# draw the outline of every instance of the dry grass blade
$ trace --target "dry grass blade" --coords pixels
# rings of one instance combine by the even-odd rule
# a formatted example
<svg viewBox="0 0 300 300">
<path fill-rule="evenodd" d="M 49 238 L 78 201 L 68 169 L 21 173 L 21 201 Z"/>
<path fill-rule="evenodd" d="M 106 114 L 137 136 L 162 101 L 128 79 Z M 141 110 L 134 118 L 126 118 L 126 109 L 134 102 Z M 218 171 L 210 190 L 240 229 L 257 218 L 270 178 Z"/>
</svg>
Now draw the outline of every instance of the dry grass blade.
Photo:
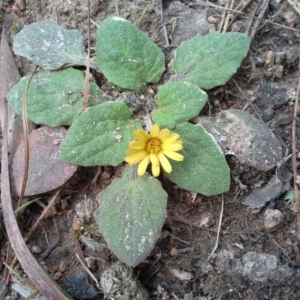
<svg viewBox="0 0 300 300">
<path fill-rule="evenodd" d="M 24 195 L 28 178 L 29 166 L 29 156 L 30 158 L 29 151 L 29 130 L 27 114 L 27 95 L 29 86 L 33 76 L 34 75 L 37 68 L 37 66 L 35 70 L 30 77 L 26 86 L 24 93 L 22 105 L 22 115 L 23 127 L 25 143 L 24 154 L 24 162 L 25 160 L 24 167 L 24 176 L 22 186 L 18 203 L 18 208 L 21 205 Z"/>
<path fill-rule="evenodd" d="M 89 86 L 90 68 L 90 22 L 90 2 L 89 0 L 87 1 L 88 5 L 88 38 L 87 57 L 87 61 L 86 72 L 84 90 L 84 97 L 83 110 L 87 109 L 88 105 L 89 91 Z"/>
<path fill-rule="evenodd" d="M 165 23 L 164 15 L 163 11 L 163 7 L 162 0 L 159 0 L 160 9 L 160 13 L 162 25 L 164 36 L 165 36 L 166 44 L 167 45 L 169 46 L 170 45 L 168 36 Z"/>
<path fill-rule="evenodd" d="M 299 242 L 300 240 L 300 203 L 297 180 L 297 162 L 296 135 L 297 116 L 298 114 L 299 97 L 300 87 L 300 80 L 299 78 L 296 97 L 294 105 L 294 109 L 292 127 L 292 164 L 293 176 L 295 204 L 297 209 L 297 236 Z"/>
<path fill-rule="evenodd" d="M 228 8 L 213 4 L 213 3 L 201 1 L 199 0 L 196 2 L 200 4 L 218 9 L 230 11 L 244 16 L 248 18 L 252 18 L 253 19 L 262 21 L 262 22 L 271 24 L 275 26 L 293 31 L 300 32 L 300 30 L 294 28 L 279 24 L 275 22 L 268 20 L 264 20 L 258 17 L 252 16 L 237 10 Z"/>
<path fill-rule="evenodd" d="M 216 241 L 215 246 L 210 255 L 209 256 L 208 260 L 210 259 L 215 252 L 218 247 L 219 243 L 219 240 L 221 228 L 223 216 L 224 208 L 224 196 L 222 193 L 222 198 L 221 209 L 219 221 L 218 228 L 217 237 Z"/>
</svg>

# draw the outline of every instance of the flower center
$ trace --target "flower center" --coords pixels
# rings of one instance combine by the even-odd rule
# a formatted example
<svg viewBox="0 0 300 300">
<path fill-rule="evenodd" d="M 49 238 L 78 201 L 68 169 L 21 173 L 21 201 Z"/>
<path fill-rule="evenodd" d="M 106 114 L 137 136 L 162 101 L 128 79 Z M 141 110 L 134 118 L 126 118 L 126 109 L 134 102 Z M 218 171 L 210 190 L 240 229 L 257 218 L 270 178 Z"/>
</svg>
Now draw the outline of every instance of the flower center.
<svg viewBox="0 0 300 300">
<path fill-rule="evenodd" d="M 148 153 L 153 154 L 157 154 L 162 151 L 162 143 L 160 139 L 154 138 L 150 138 L 148 142 L 147 141 L 146 149 Z"/>
</svg>

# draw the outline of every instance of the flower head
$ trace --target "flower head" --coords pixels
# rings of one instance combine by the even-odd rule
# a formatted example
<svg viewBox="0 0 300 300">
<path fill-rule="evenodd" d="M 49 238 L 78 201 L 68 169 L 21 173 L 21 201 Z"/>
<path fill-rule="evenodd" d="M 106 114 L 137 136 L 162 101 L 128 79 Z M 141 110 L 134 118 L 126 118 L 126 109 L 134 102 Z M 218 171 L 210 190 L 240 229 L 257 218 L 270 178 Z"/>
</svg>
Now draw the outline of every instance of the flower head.
<svg viewBox="0 0 300 300">
<path fill-rule="evenodd" d="M 172 168 L 168 158 L 178 161 L 182 161 L 184 159 L 183 155 L 176 152 L 183 149 L 183 141 L 179 139 L 179 134 L 175 133 L 170 133 L 170 129 L 165 129 L 161 130 L 157 124 L 154 124 L 151 129 L 149 134 L 141 129 L 137 130 L 132 134 L 136 141 L 131 141 L 129 144 L 129 149 L 125 152 L 128 156 L 124 159 L 129 165 L 133 165 L 139 163 L 138 170 L 138 175 L 143 176 L 150 161 L 152 164 L 152 173 L 154 177 L 158 176 L 160 172 L 160 163 L 164 170 L 168 173 L 172 172 Z"/>
</svg>

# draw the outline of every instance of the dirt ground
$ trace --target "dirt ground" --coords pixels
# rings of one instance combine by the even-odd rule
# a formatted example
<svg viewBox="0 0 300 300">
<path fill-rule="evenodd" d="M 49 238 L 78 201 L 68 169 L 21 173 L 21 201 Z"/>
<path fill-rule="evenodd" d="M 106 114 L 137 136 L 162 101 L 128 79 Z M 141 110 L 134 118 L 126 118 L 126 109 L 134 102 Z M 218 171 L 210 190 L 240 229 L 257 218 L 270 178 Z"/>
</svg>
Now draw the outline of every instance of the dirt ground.
<svg viewBox="0 0 300 300">
<path fill-rule="evenodd" d="M 264 189 L 279 172 L 279 167 L 264 172 L 240 163 L 236 157 L 230 155 L 226 157 L 231 170 L 231 190 L 224 194 L 224 209 L 217 248 L 212 255 L 216 242 L 222 204 L 222 195 L 207 197 L 180 189 L 164 179 L 163 185 L 169 195 L 166 220 L 160 238 L 150 256 L 133 270 L 134 276 L 148 292 L 151 299 L 215 300 L 220 299 L 270 299 L 287 300 L 300 299 L 300 250 L 297 238 L 296 215 L 292 205 L 287 205 L 283 195 L 292 187 L 291 130 L 299 73 L 300 14 L 287 0 L 258 1 L 252 0 L 242 15 L 232 14 L 236 17 L 226 30 L 246 32 L 252 19 L 249 34 L 253 33 L 250 51 L 238 71 L 225 85 L 209 91 L 209 102 L 201 114 L 213 116 L 220 111 L 232 108 L 246 111 L 266 124 L 281 142 L 285 159 L 280 168 L 282 187 L 271 198 Z M 103 294 L 96 289 L 93 282 L 76 257 L 77 249 L 81 249 L 90 271 L 99 279 L 102 273 L 118 259 L 107 249 L 105 241 L 99 233 L 92 214 L 97 206 L 95 195 L 109 185 L 124 166 L 115 168 L 107 167 L 79 168 L 77 172 L 63 187 L 50 215 L 41 222 L 40 226 L 28 242 L 28 246 L 45 269 L 77 299 L 104 299 Z M 118 2 L 119 15 L 136 24 L 145 8 L 149 4 L 140 27 L 166 54 L 167 66 L 172 58 L 174 49 L 183 41 L 197 35 L 203 35 L 219 30 L 226 1 L 213 0 L 205 4 L 201 1 L 163 1 L 163 10 L 168 36 L 168 46 L 162 25 L 160 1 L 133 0 L 123 1 L 91 0 L 91 47 L 93 56 L 97 26 L 107 17 L 116 15 L 116 2 Z M 15 1 L 1 1 L 1 28 L 7 20 L 5 29 L 11 38 L 13 28 L 18 31 L 26 24 L 38 21 L 52 22 L 70 29 L 78 29 L 83 35 L 87 44 L 87 1 L 67 0 L 56 1 L 50 0 L 19 0 Z M 19 223 L 21 232 L 26 234 L 43 209 L 35 204 L 26 209 Z M 21 294 L 11 287 L 6 288 L 0 287 L 0 299 L 22 299 Z M 0 242 L 0 262 L 11 261 L 12 255 L 7 256 L 9 245 L 4 236 Z M 24 59 L 16 58 L 21 75 L 27 74 L 35 67 Z M 267 2 L 266 9 L 257 30 L 253 30 L 255 21 L 248 16 L 259 16 L 260 10 Z M 96 81 L 105 92 L 111 93 L 111 86 L 99 75 Z M 250 206 L 247 198 L 253 192 L 262 204 L 257 207 Z M 41 195 L 41 201 L 47 204 L 53 192 Z M 268 216 L 271 212 L 271 220 L 279 225 L 268 229 Z M 297 148 L 300 149 L 300 122 L 297 126 Z M 0 282 L 4 280 L 4 265 L 0 264 Z M 160 83 L 165 82 L 171 75 L 167 69 Z M 26 278 L 18 265 L 16 271 Z M 119 299 L 136 299 L 122 295 Z M 233 8 L 243 1 L 235 1 Z M 157 84 L 151 87 L 157 91 Z"/>
</svg>

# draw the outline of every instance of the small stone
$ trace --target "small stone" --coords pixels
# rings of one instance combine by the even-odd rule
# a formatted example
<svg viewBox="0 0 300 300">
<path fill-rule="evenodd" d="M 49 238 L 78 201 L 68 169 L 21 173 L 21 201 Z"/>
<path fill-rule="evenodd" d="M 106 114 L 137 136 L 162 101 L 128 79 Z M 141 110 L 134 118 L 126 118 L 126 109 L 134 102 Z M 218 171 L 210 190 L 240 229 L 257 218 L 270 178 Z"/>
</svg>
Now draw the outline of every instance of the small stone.
<svg viewBox="0 0 300 300">
<path fill-rule="evenodd" d="M 281 65 L 276 64 L 271 67 L 265 72 L 266 76 L 270 77 L 272 79 L 270 80 L 280 79 L 282 77 L 283 73 L 283 71 L 284 67 Z"/>
<path fill-rule="evenodd" d="M 233 23 L 231 27 L 231 31 L 236 32 L 244 32 L 246 28 L 246 23 L 243 21 L 237 21 Z"/>
<path fill-rule="evenodd" d="M 283 64 L 286 59 L 287 55 L 286 52 L 279 52 L 275 54 L 275 63 L 278 64 Z"/>
<path fill-rule="evenodd" d="M 62 273 L 64 273 L 66 270 L 68 266 L 66 262 L 64 261 L 60 263 L 59 266 L 58 271 Z"/>
<path fill-rule="evenodd" d="M 85 260 L 87 264 L 87 267 L 90 269 L 94 269 L 95 265 L 95 259 L 91 257 L 86 257 Z"/>
<path fill-rule="evenodd" d="M 264 63 L 265 67 L 267 67 L 268 68 L 273 66 L 274 65 L 274 61 L 275 57 L 274 52 L 270 50 L 271 51 L 267 51 L 265 54 L 264 59 Z"/>
<path fill-rule="evenodd" d="M 40 254 L 42 251 L 40 247 L 36 245 L 32 245 L 31 250 L 32 253 L 35 254 Z"/>
<path fill-rule="evenodd" d="M 253 252 L 248 252 L 242 257 L 243 267 L 243 275 L 248 277 L 251 281 L 260 282 L 266 282 L 271 275 L 272 277 L 272 273 L 277 267 L 278 261 L 276 257 L 276 256 L 263 253 Z"/>
<path fill-rule="evenodd" d="M 207 22 L 212 24 L 216 24 L 218 21 L 218 19 L 212 16 L 210 16 L 207 18 Z"/>
<path fill-rule="evenodd" d="M 62 273 L 61 272 L 57 272 L 53 275 L 53 279 L 56 280 L 58 280 L 62 275 Z"/>
<path fill-rule="evenodd" d="M 81 231 L 83 227 L 84 221 L 82 218 L 74 217 L 72 227 L 74 231 Z"/>
<path fill-rule="evenodd" d="M 67 199 L 63 199 L 61 202 L 61 208 L 62 210 L 66 210 L 68 207 L 68 203 Z"/>
<path fill-rule="evenodd" d="M 285 21 L 286 25 L 291 26 L 289 27 L 294 27 L 295 24 L 297 20 L 297 16 L 294 12 L 290 11 L 283 13 L 283 17 Z"/>
<path fill-rule="evenodd" d="M 175 247 L 173 247 L 170 252 L 170 253 L 172 257 L 176 257 L 178 254 L 178 249 Z"/>
<path fill-rule="evenodd" d="M 273 231 L 277 230 L 282 224 L 283 220 L 283 216 L 282 212 L 277 209 L 267 209 L 264 214 L 264 226 L 266 230 L 270 232 Z"/>
<path fill-rule="evenodd" d="M 201 227 L 205 226 L 204 227 L 208 228 L 214 225 L 215 221 L 213 216 L 212 213 L 208 212 L 207 212 L 200 214 L 200 219 L 199 226 Z"/>
</svg>

